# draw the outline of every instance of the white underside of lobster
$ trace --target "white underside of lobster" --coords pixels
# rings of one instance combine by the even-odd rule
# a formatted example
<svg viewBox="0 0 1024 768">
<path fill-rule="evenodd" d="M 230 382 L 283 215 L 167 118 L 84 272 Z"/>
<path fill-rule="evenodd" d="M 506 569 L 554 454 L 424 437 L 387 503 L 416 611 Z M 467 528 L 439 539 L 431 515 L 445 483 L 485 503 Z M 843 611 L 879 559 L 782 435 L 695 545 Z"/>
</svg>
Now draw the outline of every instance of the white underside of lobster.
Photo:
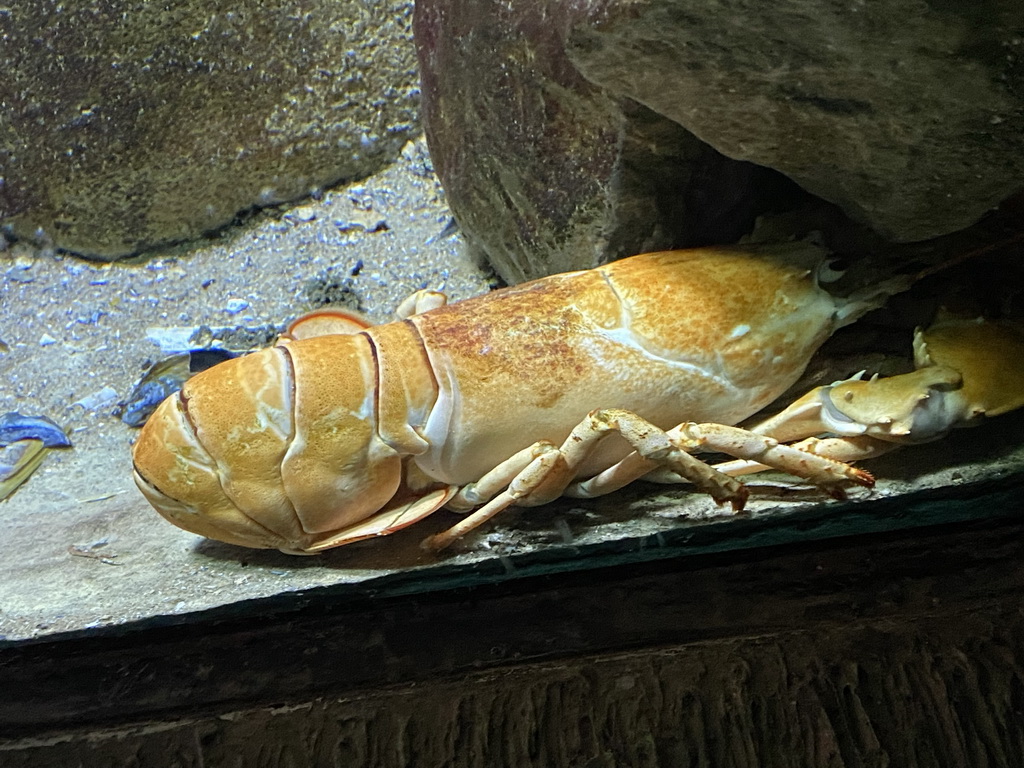
<svg viewBox="0 0 1024 768">
<path fill-rule="evenodd" d="M 896 444 L 934 439 L 957 425 L 1018 407 L 1020 371 L 1007 370 L 1005 362 L 1024 359 L 1024 335 L 1017 326 L 952 321 L 917 336 L 915 373 L 871 381 L 850 381 L 816 389 L 781 414 L 750 430 L 732 427 L 760 411 L 795 382 L 818 347 L 838 328 L 879 303 L 875 298 L 835 299 L 817 283 L 822 251 L 803 243 L 771 248 L 716 248 L 640 255 L 592 270 L 546 278 L 448 306 L 440 294 L 421 292 L 402 305 L 399 321 L 371 328 L 350 315 L 322 312 L 297 321 L 280 345 L 214 366 L 164 402 L 146 425 L 133 450 L 136 482 L 155 508 L 176 525 L 204 536 L 246 546 L 310 553 L 398 530 L 443 507 L 475 511 L 453 528 L 428 540 L 430 548 L 442 548 L 510 505 L 540 505 L 563 495 L 586 497 L 611 492 L 640 477 L 691 482 L 718 501 L 742 510 L 748 491 L 733 476 L 772 467 L 808 480 L 837 497 L 849 485 L 871 486 L 871 475 L 846 463 L 880 453 Z M 713 468 L 693 456 L 706 450 L 731 454 L 738 461 Z"/>
</svg>

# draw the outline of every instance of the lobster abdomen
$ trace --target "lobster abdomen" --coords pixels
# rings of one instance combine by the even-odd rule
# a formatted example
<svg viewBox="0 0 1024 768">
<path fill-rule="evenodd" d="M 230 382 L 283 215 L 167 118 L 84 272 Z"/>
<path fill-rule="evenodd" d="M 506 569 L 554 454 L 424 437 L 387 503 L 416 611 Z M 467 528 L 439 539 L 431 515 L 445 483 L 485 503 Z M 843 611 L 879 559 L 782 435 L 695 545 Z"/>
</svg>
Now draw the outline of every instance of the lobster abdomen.
<svg viewBox="0 0 1024 768">
<path fill-rule="evenodd" d="M 216 366 L 188 381 L 181 392 L 162 403 L 142 431 L 133 449 L 137 482 L 151 503 L 168 519 L 187 530 L 234 543 L 299 550 L 378 511 L 395 493 L 401 481 L 401 458 L 377 434 L 376 403 L 377 371 L 369 340 L 362 334 L 315 337 L 264 350 Z"/>
</svg>

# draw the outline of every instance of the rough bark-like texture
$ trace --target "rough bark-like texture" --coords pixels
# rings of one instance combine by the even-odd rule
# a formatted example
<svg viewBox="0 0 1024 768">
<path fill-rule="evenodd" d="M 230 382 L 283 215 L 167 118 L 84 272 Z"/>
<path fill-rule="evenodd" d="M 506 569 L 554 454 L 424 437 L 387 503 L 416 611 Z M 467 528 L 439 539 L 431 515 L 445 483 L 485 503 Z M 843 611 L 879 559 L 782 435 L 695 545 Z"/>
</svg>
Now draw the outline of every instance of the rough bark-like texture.
<svg viewBox="0 0 1024 768">
<path fill-rule="evenodd" d="M 558 766 L 676 768 L 807 768 L 859 766 L 1016 766 L 1024 750 L 1021 708 L 1024 704 L 1024 621 L 1017 611 L 984 611 L 961 617 L 724 641 L 527 667 L 344 699 L 318 700 L 298 705 L 236 712 L 223 717 L 191 718 L 179 723 L 67 735 L 40 742 L 0 745 L 0 757 L 6 768 L 59 765 L 104 766 L 249 766 L 253 768 L 324 766 Z"/>
<path fill-rule="evenodd" d="M 620 99 L 586 82 L 564 54 L 565 31 L 581 20 L 581 6 L 558 3 L 482 3 L 471 0 L 423 0 L 416 5 L 416 31 L 424 93 L 424 122 L 435 166 L 462 230 L 484 251 L 501 276 L 512 282 L 556 272 L 589 267 L 636 252 L 734 239 L 750 226 L 754 213 L 788 181 L 763 168 L 725 158 L 676 124 L 627 99 Z M 760 199 L 751 190 L 762 189 Z"/>
<path fill-rule="evenodd" d="M 229 223 L 240 211 L 259 205 L 294 199 L 330 183 L 369 174 L 395 157 L 418 124 L 418 86 L 411 32 L 411 6 L 404 0 L 367 4 L 351 0 L 296 4 L 284 2 L 198 2 L 167 4 L 124 0 L 88 5 L 39 0 L 0 11 L 0 220 L 20 236 L 37 237 L 74 252 L 111 259 L 160 243 L 191 238 Z"/>
<path fill-rule="evenodd" d="M 437 169 L 459 223 L 507 280 L 596 264 L 638 250 L 735 239 L 783 191 L 782 174 L 894 241 L 927 239 L 966 227 L 1020 187 L 1024 165 L 1024 69 L 1020 62 L 1021 15 L 1012 0 L 990 0 L 966 10 L 940 3 L 854 5 L 791 0 L 782 3 L 603 0 L 495 3 L 464 0 L 423 0 L 417 4 L 416 34 L 423 76 L 425 126 Z"/>
<path fill-rule="evenodd" d="M 0 764 L 7 768 L 46 766 L 378 766 L 525 766 L 742 768 L 1020 766 L 1024 748 L 1024 616 L 1019 607 L 1024 575 L 1024 524 L 1017 518 L 651 563 L 524 579 L 497 586 L 351 600 L 312 590 L 271 610 L 254 602 L 178 624 L 156 623 L 135 630 L 80 634 L 39 642 L 0 644 Z M 904 505 L 904 516 L 928 515 L 929 504 Z"/>
</svg>

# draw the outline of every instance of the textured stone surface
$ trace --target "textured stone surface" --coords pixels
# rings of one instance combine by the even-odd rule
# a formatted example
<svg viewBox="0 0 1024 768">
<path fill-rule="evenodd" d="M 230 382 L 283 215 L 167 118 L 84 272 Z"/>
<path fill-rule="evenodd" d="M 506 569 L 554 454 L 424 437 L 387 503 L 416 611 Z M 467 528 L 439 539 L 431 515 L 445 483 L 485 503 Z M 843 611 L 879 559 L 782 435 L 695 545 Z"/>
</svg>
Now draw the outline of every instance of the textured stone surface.
<svg viewBox="0 0 1024 768">
<path fill-rule="evenodd" d="M 735 239 L 751 224 L 752 210 L 765 201 L 749 199 L 754 188 L 771 198 L 786 182 L 765 169 L 726 159 L 676 124 L 631 101 L 614 96 L 584 80 L 564 54 L 564 31 L 581 20 L 585 4 L 551 3 L 479 3 L 472 0 L 424 0 L 416 5 L 416 30 L 424 93 L 424 120 L 434 164 L 461 227 L 507 281 L 514 282 L 544 274 L 583 268 L 637 252 Z"/>
<path fill-rule="evenodd" d="M 577 25 L 569 35 L 569 57 L 587 78 L 616 94 L 633 98 L 682 125 L 726 155 L 781 170 L 811 192 L 841 206 L 848 214 L 896 240 L 920 240 L 969 226 L 993 206 L 1021 188 L 1024 171 L 1024 17 L 1016 0 L 991 0 L 965 5 L 936 2 L 823 3 L 818 1 L 684 3 L 673 0 L 622 3 L 606 0 L 594 3 L 589 23 Z"/>
<path fill-rule="evenodd" d="M 418 91 L 409 2 L 396 0 L 370 5 L 352 0 L 307 3 L 263 2 L 157 4 L 127 0 L 88 5 L 41 0 L 0 10 L 0 219 L 20 236 L 36 237 L 70 251 L 110 259 L 164 242 L 188 239 L 224 225 L 248 207 L 298 198 L 338 180 L 366 176 L 394 157 L 418 126 Z"/>
<path fill-rule="evenodd" d="M 339 699 L 333 698 L 154 725 L 0 744 L 0 755 L 6 768 L 61 765 L 100 766 L 249 766 L 256 768 L 332 766 L 424 767 L 457 766 L 558 766 L 674 768 L 804 768 L 870 766 L 1016 766 L 1024 750 L 1019 694 L 1024 685 L 1023 628 L 1019 611 L 985 611 L 958 621 L 939 620 L 803 632 L 529 666 Z"/>
<path fill-rule="evenodd" d="M 452 0 L 425 0 L 417 4 L 416 31 L 423 78 L 425 127 L 437 169 L 461 226 L 508 280 L 585 266 L 641 250 L 735 239 L 746 231 L 754 214 L 785 204 L 788 178 L 890 239 L 910 242 L 965 228 L 1020 187 L 1024 163 L 1024 67 L 1020 62 L 1024 29 L 1016 2 L 993 0 L 964 9 L 937 3 L 848 5 L 792 0 L 782 3 L 589 0 L 499 4 Z"/>
</svg>

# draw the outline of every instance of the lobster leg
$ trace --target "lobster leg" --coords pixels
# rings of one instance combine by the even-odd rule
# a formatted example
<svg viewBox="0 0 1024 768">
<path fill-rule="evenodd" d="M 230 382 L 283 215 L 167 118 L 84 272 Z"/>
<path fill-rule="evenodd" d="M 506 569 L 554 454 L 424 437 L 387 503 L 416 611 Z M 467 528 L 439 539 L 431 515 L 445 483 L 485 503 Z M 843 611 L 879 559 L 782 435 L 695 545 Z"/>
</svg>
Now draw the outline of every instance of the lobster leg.
<svg viewBox="0 0 1024 768">
<path fill-rule="evenodd" d="M 847 437 L 829 437 L 825 438 L 809 437 L 801 441 L 790 444 L 790 448 L 846 464 L 877 457 L 900 447 L 898 443 L 890 442 L 866 435 Z M 734 460 L 713 465 L 719 471 L 733 477 L 756 473 L 773 469 L 773 467 L 754 460 Z M 670 478 L 649 478 L 656 482 L 676 482 Z"/>
<path fill-rule="evenodd" d="M 485 501 L 483 506 L 451 528 L 424 540 L 423 547 L 437 552 L 513 504 L 535 506 L 547 503 L 563 494 L 576 476 L 578 469 L 602 439 L 612 432 L 617 432 L 632 445 L 636 453 L 654 466 L 666 466 L 711 495 L 718 504 L 730 502 L 735 510 L 742 510 L 748 493 L 741 483 L 718 472 L 677 445 L 667 433 L 631 412 L 615 409 L 592 411 L 572 432 L 560 447 L 541 441 L 518 453 L 474 483 L 464 487 L 456 497 L 452 506 L 464 508 Z"/>
<path fill-rule="evenodd" d="M 927 329 L 914 332 L 915 372 L 860 382 L 859 377 L 814 390 L 777 415 L 753 427 L 754 431 L 788 441 L 807 438 L 793 447 L 846 462 L 876 457 L 900 446 L 939 439 L 954 427 L 976 424 L 982 416 L 993 416 L 1024 406 L 1020 382 L 1024 369 L 1024 329 L 1016 322 L 946 317 Z M 768 467 L 755 462 L 729 462 L 716 468 L 731 475 L 759 472 Z M 816 441 L 811 435 L 829 433 L 840 436 Z"/>
<path fill-rule="evenodd" d="M 797 450 L 826 459 L 846 464 L 879 456 L 894 449 L 898 445 L 868 435 L 858 434 L 821 438 L 815 436 L 833 431 L 836 425 L 826 423 L 822 415 L 822 409 L 830 402 L 832 387 L 816 387 L 778 413 L 750 427 L 750 432 L 788 443 L 791 450 Z M 745 457 L 714 465 L 717 470 L 734 477 L 780 468 L 767 462 Z M 850 424 L 856 429 L 863 429 L 860 425 Z M 849 381 L 856 382 L 859 376 Z"/>
<path fill-rule="evenodd" d="M 715 471 L 731 476 L 773 468 L 806 479 L 823 488 L 836 498 L 843 498 L 843 487 L 852 483 L 870 487 L 875 483 L 870 474 L 844 463 L 865 457 L 862 452 L 851 450 L 844 454 L 827 440 L 821 450 L 812 450 L 809 440 L 797 445 L 780 444 L 773 438 L 745 429 L 716 424 L 702 424 L 686 423 L 666 433 L 672 441 L 684 450 L 695 452 L 706 451 L 727 453 L 742 459 L 713 466 Z M 613 492 L 641 477 L 658 482 L 679 482 L 679 476 L 667 471 L 637 453 L 633 453 L 593 478 L 571 485 L 566 491 L 566 495 L 579 498 L 587 498 Z M 856 444 L 851 439 L 851 448 Z"/>
<path fill-rule="evenodd" d="M 485 474 L 480 480 L 463 486 L 452 500 L 448 503 L 447 508 L 459 512 L 469 511 L 491 500 L 518 478 L 532 465 L 546 465 L 551 459 L 541 460 L 542 456 L 554 455 L 559 452 L 557 447 L 549 441 L 540 441 L 518 452 Z M 546 473 L 549 477 L 553 472 L 549 468 Z M 537 471 L 536 467 L 531 471 L 531 475 Z"/>
<path fill-rule="evenodd" d="M 449 300 L 443 292 L 421 289 L 411 294 L 401 301 L 394 314 L 400 321 L 422 313 L 445 306 Z"/>
<path fill-rule="evenodd" d="M 779 413 L 750 428 L 754 432 L 786 442 L 801 440 L 792 447 L 846 463 L 879 456 L 903 444 L 926 442 L 943 436 L 970 411 L 961 395 L 963 380 L 959 372 L 946 365 L 928 365 L 912 372 L 895 376 L 862 380 L 859 376 L 824 387 L 817 387 Z M 718 469 L 732 476 L 768 470 L 767 462 L 737 461 L 716 465 Z M 827 433 L 834 436 L 818 440 L 813 436 Z"/>
</svg>

